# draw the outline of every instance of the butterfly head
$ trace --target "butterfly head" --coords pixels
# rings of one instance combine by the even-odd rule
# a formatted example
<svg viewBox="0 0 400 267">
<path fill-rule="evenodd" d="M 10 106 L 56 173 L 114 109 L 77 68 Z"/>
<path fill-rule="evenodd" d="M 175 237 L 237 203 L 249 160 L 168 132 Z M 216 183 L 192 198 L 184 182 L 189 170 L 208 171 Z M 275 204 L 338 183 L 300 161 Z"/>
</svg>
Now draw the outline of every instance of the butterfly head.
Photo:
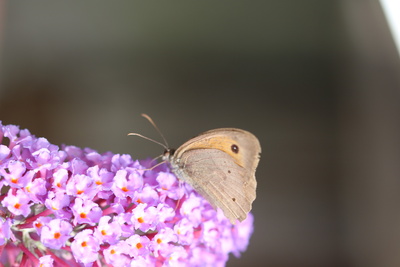
<svg viewBox="0 0 400 267">
<path fill-rule="evenodd" d="M 171 161 L 171 159 L 174 155 L 175 151 L 175 149 L 169 148 L 167 149 L 165 149 L 163 154 L 162 159 L 164 161 Z"/>
</svg>

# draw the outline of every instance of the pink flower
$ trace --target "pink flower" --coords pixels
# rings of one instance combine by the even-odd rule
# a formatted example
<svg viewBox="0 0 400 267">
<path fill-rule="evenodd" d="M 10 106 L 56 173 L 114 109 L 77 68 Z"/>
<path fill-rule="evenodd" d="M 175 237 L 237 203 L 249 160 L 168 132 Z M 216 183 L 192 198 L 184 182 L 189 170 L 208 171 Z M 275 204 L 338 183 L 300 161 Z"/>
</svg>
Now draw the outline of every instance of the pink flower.
<svg viewBox="0 0 400 267">
<path fill-rule="evenodd" d="M 52 191 L 48 193 L 47 198 L 45 202 L 46 207 L 51 210 L 59 217 L 64 218 L 69 216 L 64 216 L 62 215 L 64 211 L 63 208 L 68 207 L 71 203 L 70 195 L 69 197 L 65 192 L 59 191 Z"/>
<path fill-rule="evenodd" d="M 72 242 L 71 247 L 74 256 L 77 261 L 86 264 L 94 262 L 99 257 L 98 252 L 100 249 L 99 240 L 92 235 L 94 231 L 87 229 L 78 233 L 74 238 L 75 240 Z"/>
<path fill-rule="evenodd" d="M 135 192 L 140 188 L 143 186 L 143 181 L 141 177 L 135 172 L 130 173 L 126 170 L 118 170 L 114 178 L 114 182 L 112 187 L 111 188 L 115 195 L 120 198 L 133 197 Z"/>
<path fill-rule="evenodd" d="M 27 171 L 26 168 L 25 163 L 20 161 L 10 160 L 4 169 L 0 169 L 0 173 L 5 179 L 8 184 L 12 187 L 18 188 L 22 188 L 26 186 L 31 180 L 33 177 L 35 173 L 34 171 Z"/>
<path fill-rule="evenodd" d="M 151 231 L 155 230 L 156 227 L 159 221 L 158 219 L 158 215 L 159 215 L 156 207 L 152 206 L 148 207 L 147 204 L 139 204 L 132 212 L 132 216 L 131 221 L 135 228 L 140 230 L 143 232 Z"/>
<path fill-rule="evenodd" d="M 184 218 L 178 222 L 174 225 L 174 231 L 176 234 L 178 238 L 178 242 L 181 244 L 186 245 L 191 245 L 194 240 L 194 232 L 196 227 L 193 224 L 193 223 L 186 218 Z"/>
<path fill-rule="evenodd" d="M 11 150 L 6 146 L 4 145 L 0 145 L 0 164 L 3 164 L 10 154 Z"/>
<path fill-rule="evenodd" d="M 1 228 L 0 235 L 0 246 L 4 245 L 11 236 L 12 235 L 11 228 L 11 220 L 9 219 L 0 218 L 0 230 Z"/>
<path fill-rule="evenodd" d="M 31 202 L 31 200 L 27 194 L 20 189 L 16 190 L 16 195 L 13 195 L 11 190 L 1 203 L 5 207 L 12 213 L 16 215 L 22 215 L 25 217 L 27 217 L 31 211 L 30 207 L 34 204 L 29 202 Z"/>
<path fill-rule="evenodd" d="M 165 164 L 148 171 L 156 163 L 152 160 L 134 160 L 128 155 L 120 155 L 109 152 L 101 154 L 89 148 L 82 149 L 74 146 L 59 147 L 50 143 L 44 138 L 36 138 L 27 130 L 20 130 L 18 126 L 10 125 L 5 126 L 0 123 L 0 181 L 2 213 L 0 220 L 0 244 L 9 256 L 0 258 L 0 265 L 17 266 L 22 262 L 29 261 L 47 266 L 55 264 L 91 266 L 96 260 L 98 264 L 114 266 L 224 266 L 231 252 L 237 257 L 246 249 L 253 230 L 253 218 L 251 214 L 241 223 L 232 225 L 222 212 L 218 212 L 188 184 L 179 181 Z M 20 248 L 27 252 L 19 255 Z M 35 248 L 40 248 L 40 258 Z M 14 243 L 18 243 L 20 247 L 16 248 Z"/>
<path fill-rule="evenodd" d="M 50 217 L 39 217 L 39 219 L 38 217 L 34 223 L 33 222 L 33 227 L 34 227 L 39 235 L 41 235 L 41 232 L 43 228 L 43 226 L 48 225 L 51 220 L 52 222 L 52 218 Z"/>
<path fill-rule="evenodd" d="M 152 241 L 152 245 L 156 256 L 161 255 L 165 258 L 175 246 L 171 244 L 177 242 L 178 240 L 177 236 L 172 229 L 168 228 L 164 228 L 159 231 L 154 237 Z"/>
<path fill-rule="evenodd" d="M 102 243 L 114 244 L 119 242 L 119 239 L 121 235 L 121 227 L 116 221 L 110 222 L 111 218 L 110 216 L 102 216 L 100 220 L 98 225 L 94 232 L 94 236 Z"/>
<path fill-rule="evenodd" d="M 94 202 L 90 200 L 84 200 L 80 198 L 76 198 L 75 201 L 74 205 L 72 207 L 72 211 L 74 215 L 74 225 L 83 224 L 96 225 L 94 224 L 98 223 L 101 217 L 102 213 L 101 208 Z"/>
<path fill-rule="evenodd" d="M 59 219 L 54 219 L 49 222 L 42 227 L 41 232 L 41 242 L 46 246 L 53 249 L 60 249 L 70 237 L 71 231 L 72 233 L 72 228 L 71 224 L 66 221 Z"/>
<path fill-rule="evenodd" d="M 114 173 L 110 172 L 103 168 L 99 169 L 99 165 L 96 165 L 87 169 L 87 175 L 93 178 L 95 186 L 98 187 L 98 192 L 111 190 L 111 186 L 113 185 Z"/>
<path fill-rule="evenodd" d="M 129 266 L 129 264 L 132 260 L 130 256 L 128 254 L 130 250 L 130 248 L 129 244 L 125 241 L 122 241 L 110 246 L 103 251 L 105 261 L 109 264 L 113 266 Z"/>
<path fill-rule="evenodd" d="M 150 239 L 146 236 L 142 236 L 135 234 L 131 236 L 126 240 L 126 243 L 130 245 L 129 252 L 128 252 L 131 257 L 136 258 L 139 256 L 148 256 L 150 253 L 149 244 L 150 246 Z"/>
<path fill-rule="evenodd" d="M 69 180 L 68 179 L 66 190 L 67 194 L 73 196 L 82 198 L 87 199 L 91 199 L 95 196 L 96 192 L 97 194 L 94 181 L 91 176 L 80 174 L 72 176 Z"/>
<path fill-rule="evenodd" d="M 47 256 L 43 256 L 39 258 L 39 266 L 42 267 L 53 267 L 53 265 L 54 259 L 49 255 L 45 255 Z"/>
<path fill-rule="evenodd" d="M 53 188 L 56 190 L 63 190 L 63 192 L 66 188 L 66 186 L 68 178 L 68 170 L 66 169 L 63 168 L 59 169 L 53 173 Z"/>
<path fill-rule="evenodd" d="M 183 190 L 179 185 L 178 179 L 177 179 L 175 175 L 169 172 L 160 172 L 158 175 L 156 180 L 157 180 L 160 185 L 161 188 L 158 189 L 159 193 L 160 191 L 161 197 L 164 201 L 167 197 L 175 200 L 179 199 L 184 195 Z"/>
<path fill-rule="evenodd" d="M 138 203 L 146 203 L 149 205 L 154 206 L 161 201 L 160 200 L 160 199 L 157 191 L 152 188 L 152 186 L 145 184 L 142 189 L 141 191 L 135 191 L 134 194 L 133 198 L 134 202 Z"/>
<path fill-rule="evenodd" d="M 46 180 L 42 178 L 37 178 L 33 180 L 32 180 L 26 185 L 25 189 L 27 194 L 31 199 L 34 203 L 41 203 L 45 198 L 45 196 L 47 193 L 48 192 L 46 186 Z"/>
</svg>

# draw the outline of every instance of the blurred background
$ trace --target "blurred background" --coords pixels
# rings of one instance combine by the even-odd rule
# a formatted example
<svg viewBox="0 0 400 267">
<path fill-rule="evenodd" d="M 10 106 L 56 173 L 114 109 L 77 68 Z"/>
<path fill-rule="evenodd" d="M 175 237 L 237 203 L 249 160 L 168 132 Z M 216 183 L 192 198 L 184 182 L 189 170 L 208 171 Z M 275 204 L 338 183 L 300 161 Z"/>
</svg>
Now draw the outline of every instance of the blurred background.
<svg viewBox="0 0 400 267">
<path fill-rule="evenodd" d="M 289 1 L 162 1 L 156 2 L 56 1 L 0 1 L 0 119 L 5 124 L 17 124 L 57 145 L 66 144 L 92 148 L 101 152 L 128 153 L 134 158 L 155 157 L 163 151 L 161 147 L 140 138 L 125 136 L 129 131 L 160 139 L 156 131 L 140 114 L 147 113 L 154 119 L 172 146 L 177 147 L 185 141 L 203 131 L 220 127 L 237 127 L 251 131 L 260 139 L 263 151 L 257 174 L 258 185 L 257 198 L 253 206 L 255 218 L 255 231 L 247 251 L 238 259 L 231 256 L 228 266 L 315 267 L 353 267 L 400 266 L 400 138 L 400 60 L 381 7 L 378 1 L 364 0 L 321 1 L 317 0 Z"/>
</svg>

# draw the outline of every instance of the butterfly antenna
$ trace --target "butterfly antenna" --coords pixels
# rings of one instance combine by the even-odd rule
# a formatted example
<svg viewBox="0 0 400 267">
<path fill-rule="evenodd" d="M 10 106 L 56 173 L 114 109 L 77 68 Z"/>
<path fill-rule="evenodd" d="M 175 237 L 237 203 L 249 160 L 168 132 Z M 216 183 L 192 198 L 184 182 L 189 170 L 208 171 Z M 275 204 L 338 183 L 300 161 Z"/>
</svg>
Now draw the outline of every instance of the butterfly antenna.
<svg viewBox="0 0 400 267">
<path fill-rule="evenodd" d="M 139 169 L 137 170 L 144 171 L 153 170 L 155 168 L 161 165 L 166 163 L 165 159 L 164 161 L 162 161 L 158 163 L 157 164 L 152 166 L 152 167 L 144 169 Z"/>
<path fill-rule="evenodd" d="M 163 140 L 165 145 L 163 146 L 167 149 L 169 148 L 168 141 L 167 143 L 166 139 L 162 133 L 154 122 L 151 118 L 151 117 L 146 114 L 142 113 L 141 115 L 149 121 L 157 131 L 159 133 Z"/>
<path fill-rule="evenodd" d="M 142 135 L 137 133 L 128 133 L 128 136 L 138 136 L 145 139 L 160 145 L 164 147 L 167 151 L 168 149 L 168 147 L 164 144 L 148 137 Z"/>
</svg>

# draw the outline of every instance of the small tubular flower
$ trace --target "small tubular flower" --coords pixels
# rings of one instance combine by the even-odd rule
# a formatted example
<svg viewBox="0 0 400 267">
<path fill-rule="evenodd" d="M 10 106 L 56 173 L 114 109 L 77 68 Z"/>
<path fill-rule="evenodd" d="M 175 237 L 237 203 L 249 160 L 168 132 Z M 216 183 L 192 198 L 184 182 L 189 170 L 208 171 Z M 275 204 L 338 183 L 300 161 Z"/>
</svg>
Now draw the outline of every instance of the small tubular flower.
<svg viewBox="0 0 400 267">
<path fill-rule="evenodd" d="M 253 231 L 253 217 L 250 213 L 243 222 L 232 225 L 228 219 L 212 208 L 210 204 L 187 184 L 180 182 L 165 163 L 149 171 L 154 164 L 151 160 L 135 160 L 129 155 L 123 155 L 107 152 L 102 154 L 88 148 L 82 149 L 75 146 L 65 146 L 59 147 L 14 125 L 3 125 L 0 121 L 0 216 L 0 244 L 7 256 L 0 255 L 0 265 L 15 266 L 27 261 L 36 262 L 43 266 L 90 266 L 94 264 L 114 266 L 224 266 L 231 252 L 238 257 L 246 249 Z M 21 249 L 27 253 L 19 254 Z"/>
</svg>

